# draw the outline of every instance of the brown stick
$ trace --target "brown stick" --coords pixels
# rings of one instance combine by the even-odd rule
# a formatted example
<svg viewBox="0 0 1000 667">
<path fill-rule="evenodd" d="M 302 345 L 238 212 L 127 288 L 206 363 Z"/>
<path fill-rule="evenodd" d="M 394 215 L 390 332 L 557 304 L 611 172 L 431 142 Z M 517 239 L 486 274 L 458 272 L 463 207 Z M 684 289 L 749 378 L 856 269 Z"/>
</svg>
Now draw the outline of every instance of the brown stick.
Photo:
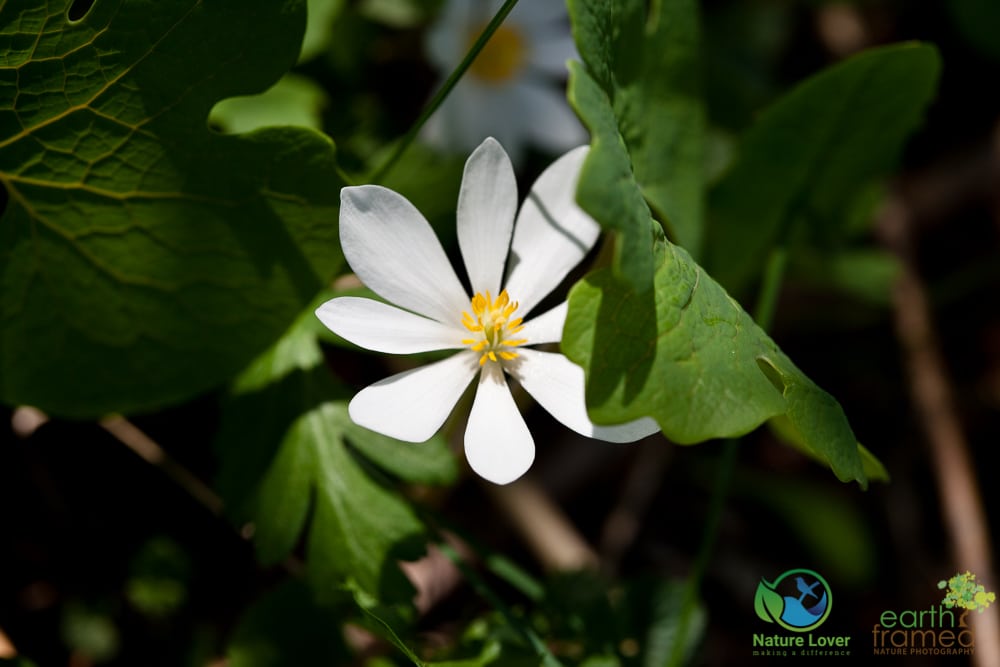
<svg viewBox="0 0 1000 667">
<path fill-rule="evenodd" d="M 216 516 L 222 516 L 223 504 L 221 499 L 210 487 L 184 467 L 179 464 L 153 440 L 131 422 L 121 416 L 112 416 L 99 421 L 102 427 L 144 460 L 160 469 L 198 502 Z"/>
<path fill-rule="evenodd" d="M 548 495 L 528 476 L 508 485 L 498 486 L 484 482 L 484 488 L 545 569 L 549 571 L 570 571 L 587 569 L 592 570 L 597 567 L 598 557 L 594 550 L 584 539 L 561 510 L 556 506 Z"/>
<path fill-rule="evenodd" d="M 902 260 L 903 270 L 893 292 L 897 336 L 902 347 L 911 380 L 911 390 L 930 448 L 931 466 L 937 485 L 945 529 L 948 536 L 953 558 L 959 570 L 971 570 L 988 590 L 995 590 L 996 580 L 992 566 L 992 553 L 987 520 L 968 444 L 959 421 L 945 367 L 936 339 L 926 290 L 914 267 L 910 236 L 911 216 L 904 203 L 897 200 L 887 207 L 880 221 L 880 228 L 887 243 Z M 1000 665 L 1000 625 L 995 614 L 969 614 L 975 630 L 975 650 L 973 664 L 985 667 Z"/>
<path fill-rule="evenodd" d="M 3 631 L 0 629 L 0 658 L 5 659 L 11 659 L 17 656 L 17 651 L 13 644 Z"/>
</svg>

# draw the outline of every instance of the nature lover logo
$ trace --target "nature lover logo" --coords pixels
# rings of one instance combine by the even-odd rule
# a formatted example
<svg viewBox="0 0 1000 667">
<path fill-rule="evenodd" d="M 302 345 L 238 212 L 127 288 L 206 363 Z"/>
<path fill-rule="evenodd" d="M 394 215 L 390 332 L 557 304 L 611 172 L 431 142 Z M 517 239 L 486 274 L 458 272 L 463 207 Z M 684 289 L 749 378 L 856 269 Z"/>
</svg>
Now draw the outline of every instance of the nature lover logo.
<svg viewBox="0 0 1000 667">
<path fill-rule="evenodd" d="M 771 632 L 754 632 L 752 639 L 752 655 L 766 657 L 811 656 L 850 656 L 850 635 L 824 635 L 812 632 L 821 626 L 828 618 L 832 608 L 832 591 L 826 580 L 815 571 L 806 569 L 790 569 L 771 581 L 762 577 L 755 594 L 754 605 L 757 616 L 773 627 Z"/>
<path fill-rule="evenodd" d="M 755 595 L 755 610 L 759 618 L 770 623 L 776 623 L 786 630 L 797 632 L 807 632 L 817 628 L 827 619 L 832 607 L 832 594 L 829 586 L 822 576 L 812 570 L 804 569 L 793 569 L 785 572 L 772 582 L 762 578 Z"/>
</svg>

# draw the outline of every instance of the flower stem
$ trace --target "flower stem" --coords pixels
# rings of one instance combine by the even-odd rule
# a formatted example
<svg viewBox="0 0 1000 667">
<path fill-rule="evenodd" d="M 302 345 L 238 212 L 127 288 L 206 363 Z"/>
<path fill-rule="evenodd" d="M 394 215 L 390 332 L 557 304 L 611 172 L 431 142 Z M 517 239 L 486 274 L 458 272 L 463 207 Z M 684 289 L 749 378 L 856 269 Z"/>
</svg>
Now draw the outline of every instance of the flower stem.
<svg viewBox="0 0 1000 667">
<path fill-rule="evenodd" d="M 401 139 L 385 162 L 373 172 L 367 183 L 380 183 L 413 141 L 425 123 L 444 101 L 492 36 L 515 6 L 519 0 L 506 0 L 498 11 L 475 41 L 466 55 L 458 66 L 449 76 L 441 87 L 423 110 L 420 115 L 405 135 Z"/>
</svg>

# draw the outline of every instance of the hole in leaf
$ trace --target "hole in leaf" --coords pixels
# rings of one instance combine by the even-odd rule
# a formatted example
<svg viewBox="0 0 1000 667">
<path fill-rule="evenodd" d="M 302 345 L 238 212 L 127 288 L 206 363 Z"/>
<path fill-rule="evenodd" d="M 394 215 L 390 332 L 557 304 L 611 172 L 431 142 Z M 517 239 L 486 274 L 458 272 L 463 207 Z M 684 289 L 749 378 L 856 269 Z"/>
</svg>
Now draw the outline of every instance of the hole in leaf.
<svg viewBox="0 0 1000 667">
<path fill-rule="evenodd" d="M 0 217 L 2 217 L 7 207 L 9 197 L 7 189 L 5 185 L 0 181 Z"/>
<path fill-rule="evenodd" d="M 786 388 L 783 375 L 779 369 L 775 366 L 771 360 L 763 356 L 758 356 L 756 360 L 758 366 L 761 371 L 778 391 L 783 395 Z"/>
<path fill-rule="evenodd" d="M 86 16 L 94 4 L 96 0 L 73 0 L 73 1 L 67 12 L 67 18 L 71 21 L 80 21 Z"/>
</svg>

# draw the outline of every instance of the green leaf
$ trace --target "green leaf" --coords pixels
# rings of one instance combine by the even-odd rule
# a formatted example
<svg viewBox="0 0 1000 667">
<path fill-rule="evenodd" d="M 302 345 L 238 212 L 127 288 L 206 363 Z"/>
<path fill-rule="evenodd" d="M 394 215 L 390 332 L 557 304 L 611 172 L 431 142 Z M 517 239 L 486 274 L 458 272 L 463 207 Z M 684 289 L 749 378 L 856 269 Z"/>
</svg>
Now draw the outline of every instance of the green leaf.
<svg viewBox="0 0 1000 667">
<path fill-rule="evenodd" d="M 368 430 L 349 421 L 344 426 L 344 434 L 352 445 L 367 458 L 384 470 L 405 481 L 432 484 L 447 484 L 455 481 L 459 471 L 455 455 L 449 450 L 444 437 L 435 437 L 428 441 L 420 444 L 406 443 Z"/>
<path fill-rule="evenodd" d="M 699 77 L 699 35 L 696 6 L 694 0 L 665 0 L 653 3 L 648 16 L 643 0 L 625 0 L 610 11 L 608 3 L 595 0 L 571 0 L 569 6 L 575 40 L 585 64 L 572 63 L 568 95 L 571 103 L 592 133 L 592 149 L 581 174 L 578 196 L 580 205 L 603 225 L 618 232 L 615 265 L 617 272 L 638 289 L 649 285 L 652 273 L 650 242 L 658 230 L 650 221 L 650 206 L 675 239 L 696 255 L 701 247 L 705 124 Z"/>
<path fill-rule="evenodd" d="M 308 20 L 299 55 L 299 62 L 305 62 L 323 53 L 334 40 L 334 23 L 344 9 L 346 3 L 345 0 L 307 0 Z"/>
<path fill-rule="evenodd" d="M 873 546 L 876 542 L 864 515 L 858 506 L 840 497 L 842 489 L 799 479 L 792 476 L 745 471 L 738 471 L 734 484 L 734 492 L 744 499 L 761 504 L 787 527 L 787 533 L 807 548 L 810 561 L 815 563 L 817 568 L 843 585 L 858 588 L 870 585 L 877 574 L 876 561 Z"/>
<path fill-rule="evenodd" d="M 356 426 L 348 416 L 344 390 L 331 379 L 324 365 L 317 338 L 322 327 L 313 311 L 325 294 L 307 308 L 281 339 L 251 363 L 234 383 L 232 396 L 226 401 L 216 445 L 223 463 L 218 486 L 229 506 L 255 524 L 255 542 L 260 560 L 266 564 L 278 563 L 293 550 L 304 532 L 308 534 L 307 565 L 318 590 L 329 591 L 350 579 L 374 596 L 409 595 L 411 589 L 395 565 L 396 560 L 417 556 L 422 550 L 423 527 L 410 506 L 400 495 L 375 479 L 377 475 L 354 451 L 403 480 L 428 483 L 453 482 L 458 466 L 442 437 L 418 444 L 400 442 Z"/>
<path fill-rule="evenodd" d="M 756 613 L 760 619 L 769 622 L 775 622 L 779 619 L 784 610 L 784 601 L 780 594 L 776 591 L 774 585 L 762 579 L 756 590 L 754 603 Z"/>
<path fill-rule="evenodd" d="M 29 1 L 0 5 L 0 182 L 10 198 L 0 225 L 0 401 L 33 404 L 55 414 L 89 417 L 111 411 L 147 410 L 184 399 L 224 382 L 276 339 L 341 264 L 336 225 L 339 187 L 333 144 L 316 132 L 295 128 L 272 129 L 241 136 L 221 136 L 207 129 L 208 112 L 220 99 L 264 91 L 294 62 L 304 27 L 304 2 L 295 0 L 248 4 L 237 0 L 96 2 L 79 22 L 65 18 L 70 1 Z"/>
<path fill-rule="evenodd" d="M 257 95 L 228 98 L 218 103 L 210 112 L 209 121 L 228 134 L 239 134 L 270 126 L 295 126 L 322 130 L 322 110 L 328 103 L 326 92 L 310 78 L 290 73 L 284 76 L 273 86 L 264 92 Z"/>
<path fill-rule="evenodd" d="M 346 446 L 344 434 L 351 424 L 345 402 L 325 402 L 301 416 L 294 422 L 281 444 L 277 457 L 260 484 L 257 506 L 255 543 L 261 560 L 266 564 L 282 560 L 295 546 L 310 510 L 307 560 L 310 574 L 319 589 L 331 589 L 352 577 L 365 590 L 375 595 L 392 597 L 396 591 L 407 591 L 408 587 L 396 565 L 396 560 L 416 558 L 421 552 L 423 527 L 410 506 L 395 493 L 375 482 L 362 468 Z"/>
<path fill-rule="evenodd" d="M 769 420 L 768 425 L 771 429 L 782 441 L 821 463 L 825 465 L 826 461 L 819 457 L 806 443 L 804 437 L 793 421 L 786 415 L 782 415 Z M 887 482 L 891 479 L 888 472 L 882 463 L 864 446 L 858 443 L 857 447 L 862 463 L 864 473 L 869 480 Z"/>
<path fill-rule="evenodd" d="M 354 585 L 349 585 L 348 588 L 353 595 L 354 601 L 372 622 L 377 632 L 386 638 L 394 645 L 417 667 L 425 667 L 426 663 L 419 658 L 416 654 L 399 635 L 396 629 L 406 625 L 393 608 L 380 603 L 376 598 Z"/>
<path fill-rule="evenodd" d="M 891 288 L 900 274 L 901 266 L 899 259 L 885 250 L 875 249 L 846 250 L 834 253 L 810 252 L 804 248 L 792 256 L 790 270 L 796 276 L 796 282 L 832 289 L 863 302 L 885 308 L 891 304 Z"/>
<path fill-rule="evenodd" d="M 829 465 L 839 479 L 867 483 L 855 437 L 838 403 L 810 381 L 724 290 L 696 264 L 684 250 L 663 241 L 655 247 L 656 271 L 653 290 L 635 293 L 604 268 L 589 275 L 571 290 L 562 346 L 565 354 L 585 369 L 587 380 L 586 397 L 591 417 L 598 423 L 619 423 L 644 416 L 655 417 L 665 436 L 681 444 L 691 444 L 714 438 L 740 436 L 779 414 L 788 417 L 813 455 Z"/>
<path fill-rule="evenodd" d="M 635 617 L 631 624 L 633 630 L 644 630 L 640 636 L 641 664 L 645 667 L 659 667 L 663 665 L 682 665 L 691 664 L 691 659 L 704 637 L 707 626 L 708 613 L 702 600 L 688 601 L 690 583 L 682 580 L 663 580 L 647 581 L 639 580 L 631 583 L 628 590 L 628 608 Z"/>
<path fill-rule="evenodd" d="M 771 247 L 802 235 L 825 249 L 851 219 L 858 195 L 876 178 L 884 176 L 893 168 L 906 138 L 918 125 L 935 91 L 941 61 L 935 48 L 929 45 L 907 44 L 881 48 L 859 54 L 808 79 L 764 112 L 744 138 L 737 162 L 711 194 L 706 267 L 731 292 L 744 287 L 760 273 Z"/>
</svg>

